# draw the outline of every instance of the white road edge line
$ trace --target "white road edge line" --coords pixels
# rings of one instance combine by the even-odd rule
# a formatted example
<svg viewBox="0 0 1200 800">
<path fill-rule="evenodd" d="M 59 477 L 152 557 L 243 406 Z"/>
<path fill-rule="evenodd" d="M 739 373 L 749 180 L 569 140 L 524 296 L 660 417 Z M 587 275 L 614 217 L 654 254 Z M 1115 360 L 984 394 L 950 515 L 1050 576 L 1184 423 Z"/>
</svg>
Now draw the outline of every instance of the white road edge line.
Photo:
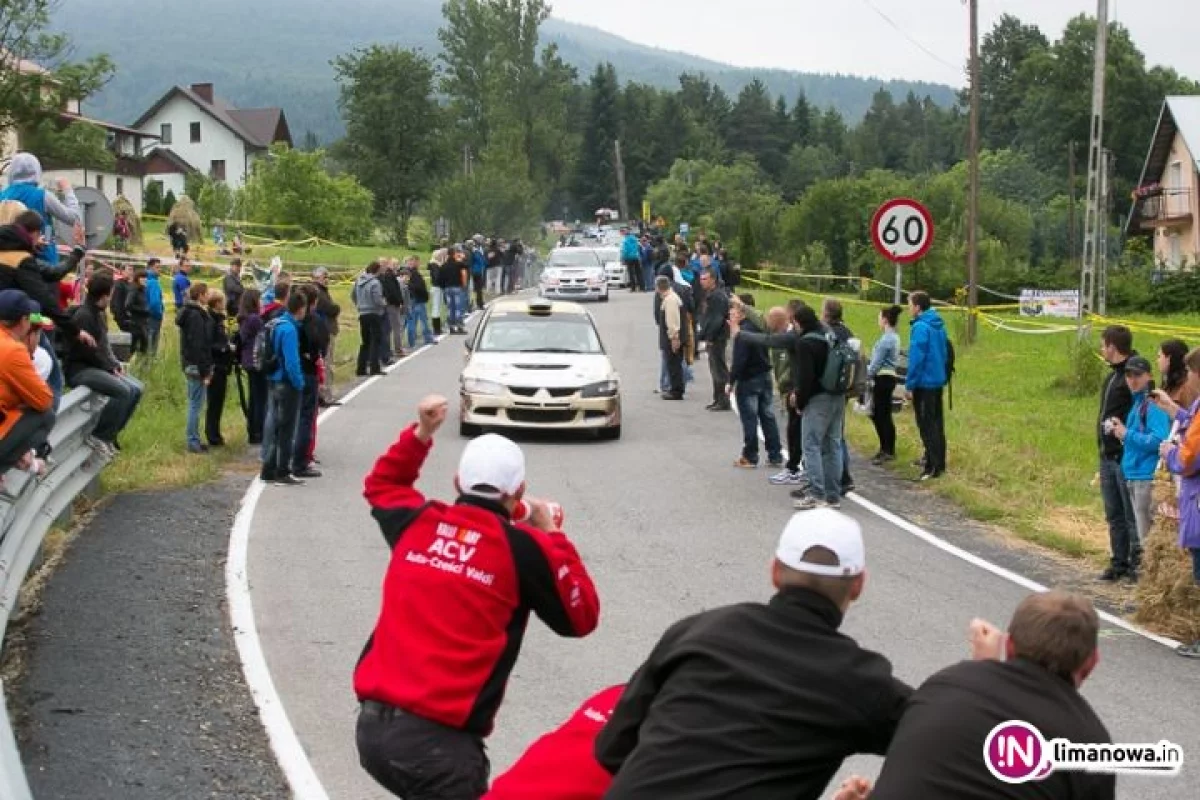
<svg viewBox="0 0 1200 800">
<path fill-rule="evenodd" d="M 887 509 L 862 497 L 855 491 L 843 497 L 882 519 L 936 548 L 987 572 L 1036 593 L 1047 592 L 1049 588 L 1019 574 L 998 565 L 948 542 L 932 533 Z M 1171 649 L 1178 648 L 1182 643 L 1167 637 L 1159 635 L 1110 613 L 1097 609 L 1099 618 L 1109 624 Z M 761 443 L 766 442 L 760 425 L 757 434 Z M 730 395 L 730 401 L 736 414 L 737 405 L 735 396 Z M 785 447 L 782 454 L 787 458 L 788 452 Z"/>
<path fill-rule="evenodd" d="M 226 567 L 226 593 L 232 629 L 244 676 L 276 759 L 293 793 L 294 800 L 329 800 L 329 796 L 322 784 L 287 714 L 272 678 L 255 622 L 247 564 L 250 537 L 254 514 L 266 485 L 255 477 L 243 497 L 232 527 Z M 339 399 L 344 405 L 327 408 L 317 418 L 318 426 L 385 376 L 375 376 L 364 382 Z M 387 369 L 387 374 L 432 348 L 426 344 Z M 436 339 L 439 344 L 450 335 L 444 334 Z"/>
</svg>

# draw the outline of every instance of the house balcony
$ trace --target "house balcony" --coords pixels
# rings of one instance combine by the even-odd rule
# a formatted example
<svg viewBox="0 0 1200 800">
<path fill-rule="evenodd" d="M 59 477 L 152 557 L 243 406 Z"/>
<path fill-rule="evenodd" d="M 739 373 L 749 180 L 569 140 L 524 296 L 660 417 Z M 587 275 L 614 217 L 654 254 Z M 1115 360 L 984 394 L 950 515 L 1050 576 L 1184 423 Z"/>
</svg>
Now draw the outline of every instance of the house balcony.
<svg viewBox="0 0 1200 800">
<path fill-rule="evenodd" d="M 1150 194 L 1139 199 L 1136 212 L 1140 226 L 1143 231 L 1186 227 L 1192 224 L 1195 211 L 1193 206 L 1191 189 L 1165 190 Z"/>
</svg>

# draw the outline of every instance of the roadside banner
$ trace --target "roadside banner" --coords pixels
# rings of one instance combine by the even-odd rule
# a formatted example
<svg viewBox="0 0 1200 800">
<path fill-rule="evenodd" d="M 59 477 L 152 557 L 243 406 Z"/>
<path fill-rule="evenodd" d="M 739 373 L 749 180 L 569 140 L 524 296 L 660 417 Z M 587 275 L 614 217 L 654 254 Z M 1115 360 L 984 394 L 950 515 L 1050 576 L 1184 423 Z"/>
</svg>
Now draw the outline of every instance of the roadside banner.
<svg viewBox="0 0 1200 800">
<path fill-rule="evenodd" d="M 1020 315 L 1030 317 L 1036 317 L 1040 316 L 1066 318 L 1077 318 L 1079 313 L 1079 290 L 1053 290 L 1021 289 L 1020 294 Z"/>
</svg>

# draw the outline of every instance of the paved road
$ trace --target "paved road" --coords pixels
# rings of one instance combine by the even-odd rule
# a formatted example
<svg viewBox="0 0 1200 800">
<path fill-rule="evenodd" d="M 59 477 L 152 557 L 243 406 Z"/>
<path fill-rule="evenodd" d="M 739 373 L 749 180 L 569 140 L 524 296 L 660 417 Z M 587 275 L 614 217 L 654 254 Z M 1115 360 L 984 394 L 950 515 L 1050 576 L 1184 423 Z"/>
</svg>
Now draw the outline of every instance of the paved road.
<svg viewBox="0 0 1200 800">
<path fill-rule="evenodd" d="M 792 512 L 784 491 L 767 485 L 765 472 L 734 471 L 741 429 L 733 415 L 706 413 L 704 390 L 694 391 L 685 403 L 663 403 L 653 392 L 658 366 L 648 298 L 620 293 L 594 313 L 626 389 L 625 439 L 617 443 L 528 441 L 526 446 L 530 492 L 556 498 L 566 507 L 568 528 L 597 581 L 602 601 L 601 628 L 585 641 L 560 640 L 533 622 L 490 745 L 495 774 L 507 766 L 533 737 L 558 724 L 581 700 L 600 688 L 626 680 L 665 628 L 683 615 L 731 602 L 769 598 L 768 564 L 774 541 Z M 355 704 L 349 681 L 355 661 L 373 623 L 388 552 L 361 498 L 361 479 L 375 457 L 410 419 L 418 398 L 434 390 L 454 397 L 464 352 L 458 339 L 446 341 L 367 390 L 321 428 L 320 453 L 327 478 L 300 489 L 267 488 L 252 527 L 249 568 L 256 616 L 269 666 L 288 713 L 331 799 L 384 798 L 358 768 L 353 742 Z M 965 656 L 964 629 L 973 615 L 1006 622 L 1025 590 L 939 550 L 855 505 L 845 507 L 864 524 L 871 574 L 865 598 L 849 615 L 847 630 L 864 644 L 888 653 L 901 677 L 914 682 Z M 1117 629 L 1107 629 L 1100 670 L 1084 689 L 1119 742 L 1175 741 L 1193 758 L 1200 754 L 1200 726 L 1194 700 L 1200 696 L 1200 669 L 1158 645 Z M 428 494 L 447 498 L 462 443 L 453 429 L 443 433 L 427 464 L 421 487 Z M 1179 797 L 1180 785 L 1160 780 L 1122 778 L 1120 796 L 1142 800 Z M 846 766 L 873 776 L 880 762 L 867 757 Z M 989 546 L 988 557 L 1006 558 L 1003 549 Z M 1013 555 L 1013 566 L 1024 569 L 1029 561 Z"/>
</svg>

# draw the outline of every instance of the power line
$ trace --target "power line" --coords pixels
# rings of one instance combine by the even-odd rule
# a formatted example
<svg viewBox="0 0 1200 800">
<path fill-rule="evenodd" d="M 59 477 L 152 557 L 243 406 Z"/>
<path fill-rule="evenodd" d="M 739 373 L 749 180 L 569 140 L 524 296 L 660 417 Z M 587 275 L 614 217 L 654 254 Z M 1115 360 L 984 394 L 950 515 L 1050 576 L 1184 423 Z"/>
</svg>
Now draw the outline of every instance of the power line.
<svg viewBox="0 0 1200 800">
<path fill-rule="evenodd" d="M 959 74 L 963 71 L 962 65 L 954 66 L 935 53 L 914 37 L 901 28 L 897 23 L 870 0 L 861 1 L 904 38 L 931 58 Z"/>
</svg>

